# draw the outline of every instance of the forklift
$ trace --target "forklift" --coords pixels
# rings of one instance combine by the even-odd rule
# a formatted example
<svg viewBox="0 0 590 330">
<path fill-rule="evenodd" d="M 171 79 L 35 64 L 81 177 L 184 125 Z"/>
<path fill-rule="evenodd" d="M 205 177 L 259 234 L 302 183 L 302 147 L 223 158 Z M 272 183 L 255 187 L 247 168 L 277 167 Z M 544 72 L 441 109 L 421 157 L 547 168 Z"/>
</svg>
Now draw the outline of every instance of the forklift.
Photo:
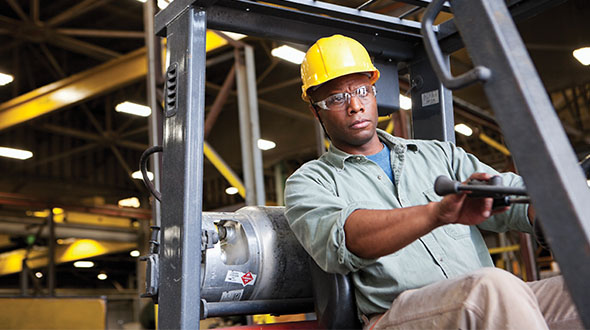
<svg viewBox="0 0 590 330">
<path fill-rule="evenodd" d="M 376 87 L 381 91 L 377 96 L 379 115 L 384 116 L 399 110 L 399 75 L 409 73 L 412 104 L 413 138 L 454 142 L 453 101 L 452 91 L 478 82 L 482 85 L 527 187 L 527 193 L 543 223 L 545 235 L 560 266 L 566 283 L 585 326 L 590 328 L 590 290 L 586 282 L 590 275 L 590 195 L 585 176 L 516 28 L 514 21 L 542 12 L 563 1 L 511 0 L 445 0 L 402 1 L 427 8 L 421 23 L 314 0 L 176 0 L 154 17 L 154 33 L 167 39 L 166 85 L 162 145 L 156 143 L 141 156 L 143 171 L 149 155 L 162 151 L 161 193 L 144 177 L 144 181 L 160 202 L 161 218 L 153 229 L 150 254 L 144 257 L 147 262 L 146 296 L 158 302 L 158 326 L 163 329 L 198 329 L 200 320 L 208 317 L 267 313 L 280 314 L 316 312 L 318 321 L 300 323 L 294 328 L 361 329 L 355 305 L 354 288 L 347 276 L 324 273 L 306 253 L 290 231 L 282 207 L 247 206 L 235 212 L 202 212 L 203 147 L 206 29 L 235 32 L 309 46 L 319 38 L 335 34 L 349 35 L 366 46 L 382 76 Z M 473 69 L 457 77 L 451 76 L 449 55 L 464 46 L 475 64 Z M 253 81 L 252 48 L 243 47 L 236 54 L 240 59 L 243 82 Z M 242 96 L 245 116 L 257 116 L 256 93 L 246 89 Z M 245 173 L 247 196 L 256 197 L 255 178 Z M 440 11 L 453 12 L 453 19 L 437 25 L 433 22 Z M 256 141 L 247 135 L 246 146 L 251 148 Z M 262 205 L 255 200 L 247 205 Z"/>
</svg>

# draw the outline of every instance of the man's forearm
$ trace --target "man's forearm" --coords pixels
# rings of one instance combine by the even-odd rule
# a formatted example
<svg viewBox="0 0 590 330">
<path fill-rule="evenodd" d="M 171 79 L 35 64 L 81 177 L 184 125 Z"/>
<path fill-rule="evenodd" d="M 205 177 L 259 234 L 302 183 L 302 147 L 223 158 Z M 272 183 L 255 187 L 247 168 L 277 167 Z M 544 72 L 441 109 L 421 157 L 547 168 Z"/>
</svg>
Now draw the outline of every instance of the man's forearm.
<svg viewBox="0 0 590 330">
<path fill-rule="evenodd" d="M 353 212 L 348 218 L 344 226 L 347 248 L 356 255 L 363 258 L 375 258 L 390 254 L 404 247 L 441 225 L 437 218 L 437 203 L 430 203 L 425 205 L 389 210 L 372 210 L 360 209 Z"/>
</svg>

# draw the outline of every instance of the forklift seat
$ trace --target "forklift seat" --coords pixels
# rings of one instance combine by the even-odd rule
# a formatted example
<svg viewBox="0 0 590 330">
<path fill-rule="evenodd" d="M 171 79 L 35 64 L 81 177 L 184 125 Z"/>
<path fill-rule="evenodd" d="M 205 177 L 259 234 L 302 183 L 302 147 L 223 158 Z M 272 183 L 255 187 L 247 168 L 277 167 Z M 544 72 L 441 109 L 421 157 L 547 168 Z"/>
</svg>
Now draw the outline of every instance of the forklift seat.
<svg viewBox="0 0 590 330">
<path fill-rule="evenodd" d="M 309 261 L 313 286 L 314 299 L 315 309 L 319 326 L 324 329 L 363 329 L 358 317 L 355 300 L 354 287 L 350 275 L 334 274 L 324 272 L 310 256 Z"/>
</svg>

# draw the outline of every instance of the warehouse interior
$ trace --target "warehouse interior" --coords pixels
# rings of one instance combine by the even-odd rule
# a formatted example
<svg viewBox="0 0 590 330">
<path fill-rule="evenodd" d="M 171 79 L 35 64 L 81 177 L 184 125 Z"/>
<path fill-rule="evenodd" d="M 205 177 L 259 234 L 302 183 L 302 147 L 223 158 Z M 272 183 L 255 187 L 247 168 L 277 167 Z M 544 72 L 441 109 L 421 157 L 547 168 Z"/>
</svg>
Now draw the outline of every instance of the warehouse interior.
<svg viewBox="0 0 590 330">
<path fill-rule="evenodd" d="M 155 200 L 142 181 L 139 166 L 141 154 L 152 145 L 150 115 L 162 111 L 167 40 L 156 37 L 158 74 L 148 81 L 148 53 L 145 40 L 154 39 L 153 24 L 148 7 L 156 12 L 170 5 L 167 0 L 57 0 L 52 2 L 0 0 L 0 147 L 27 151 L 19 159 L 0 156 L 0 296 L 38 298 L 42 306 L 60 311 L 63 306 L 49 307 L 48 297 L 100 297 L 105 303 L 103 324 L 109 329 L 137 329 L 153 326 L 153 306 L 150 299 L 138 297 L 145 291 L 146 264 L 138 257 L 148 255 Z M 243 177 L 243 150 L 241 144 L 238 90 L 234 62 L 235 50 L 245 44 L 253 48 L 262 159 L 264 205 L 283 206 L 284 180 L 305 162 L 317 158 L 325 147 L 323 139 L 318 142 L 319 127 L 301 96 L 300 65 L 276 56 L 276 48 L 286 45 L 302 51 L 309 46 L 251 36 L 208 30 L 207 39 L 205 98 L 205 142 L 216 155 L 204 157 L 202 210 L 207 212 L 234 211 L 249 204 L 234 180 Z M 544 10 L 519 18 L 517 28 L 573 148 L 580 160 L 590 153 L 590 61 L 583 63 L 572 52 L 590 46 L 590 2 L 583 0 L 561 0 L 545 6 Z M 456 144 L 499 171 L 517 171 L 509 149 L 480 83 L 453 92 Z M 486 239 L 496 265 L 522 277 L 559 275 L 559 266 L 550 253 L 519 233 L 489 234 Z M 325 2 L 420 23 L 428 1 L 353 0 Z M 411 104 L 407 106 L 410 83 L 400 62 L 401 110 L 379 120 L 379 127 L 402 137 L 412 138 Z M 473 67 L 466 49 L 451 53 L 450 62 L 453 75 L 464 73 Z M 148 110 L 149 81 L 153 81 L 159 106 Z M 125 113 L 124 104 L 142 105 L 143 115 Z M 209 322 L 222 327 L 234 324 L 227 318 Z M 452 18 L 452 12 L 440 13 L 437 24 Z M 282 319 L 270 316 L 254 318 L 257 323 Z M 519 1 L 506 0 L 508 6 Z"/>
</svg>

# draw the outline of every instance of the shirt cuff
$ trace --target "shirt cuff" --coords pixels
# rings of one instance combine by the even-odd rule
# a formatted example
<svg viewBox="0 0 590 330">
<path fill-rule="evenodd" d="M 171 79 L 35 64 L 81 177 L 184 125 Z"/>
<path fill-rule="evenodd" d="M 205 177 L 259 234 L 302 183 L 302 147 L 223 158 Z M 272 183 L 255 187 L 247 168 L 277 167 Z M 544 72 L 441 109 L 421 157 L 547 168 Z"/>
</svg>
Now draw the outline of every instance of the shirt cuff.
<svg viewBox="0 0 590 330">
<path fill-rule="evenodd" d="M 338 263 L 343 265 L 353 272 L 355 272 L 371 264 L 375 263 L 377 259 L 372 259 L 362 258 L 349 251 L 346 245 L 346 238 L 344 228 L 347 219 L 353 212 L 359 209 L 379 209 L 383 207 L 381 205 L 371 201 L 363 201 L 359 202 L 355 202 L 351 203 L 346 207 L 341 210 L 339 219 L 337 221 L 336 242 Z"/>
</svg>

